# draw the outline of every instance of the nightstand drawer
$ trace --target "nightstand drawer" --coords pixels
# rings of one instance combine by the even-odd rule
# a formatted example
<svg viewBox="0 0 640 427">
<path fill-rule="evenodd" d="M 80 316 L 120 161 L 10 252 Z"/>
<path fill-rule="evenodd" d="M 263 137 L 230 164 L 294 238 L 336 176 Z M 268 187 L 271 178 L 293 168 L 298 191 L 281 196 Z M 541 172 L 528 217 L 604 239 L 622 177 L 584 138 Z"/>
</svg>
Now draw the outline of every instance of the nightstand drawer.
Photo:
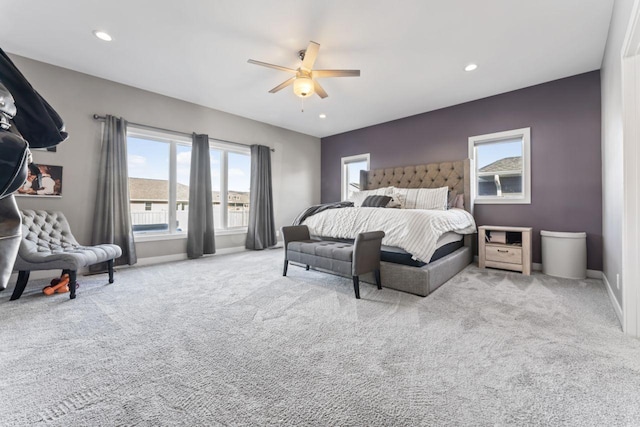
<svg viewBox="0 0 640 427">
<path fill-rule="evenodd" d="M 522 248 L 513 246 L 491 246 L 487 245 L 485 249 L 486 257 L 486 261 L 491 261 L 515 264 L 522 264 Z"/>
</svg>

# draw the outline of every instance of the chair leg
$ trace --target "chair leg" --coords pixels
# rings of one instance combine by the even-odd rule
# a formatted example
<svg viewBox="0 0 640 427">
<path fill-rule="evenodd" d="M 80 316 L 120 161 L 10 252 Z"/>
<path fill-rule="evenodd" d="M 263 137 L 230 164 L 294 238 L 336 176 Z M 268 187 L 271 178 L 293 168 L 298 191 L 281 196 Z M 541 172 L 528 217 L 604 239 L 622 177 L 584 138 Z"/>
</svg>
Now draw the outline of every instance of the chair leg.
<svg viewBox="0 0 640 427">
<path fill-rule="evenodd" d="M 17 282 L 12 295 L 10 299 L 11 301 L 16 300 L 20 298 L 25 288 L 29 278 L 30 271 L 19 271 Z"/>
<path fill-rule="evenodd" d="M 68 283 L 70 294 L 70 299 L 75 299 L 76 297 L 76 284 L 77 271 L 75 270 L 70 270 L 69 273 L 69 285 Z"/>
<path fill-rule="evenodd" d="M 359 284 L 359 276 L 355 275 L 354 277 L 353 275 L 353 282 L 355 294 L 356 299 L 360 299 Z"/>
<path fill-rule="evenodd" d="M 288 260 L 285 259 L 284 261 L 283 276 L 286 276 L 287 274 L 288 264 Z"/>
<path fill-rule="evenodd" d="M 380 270 L 378 269 L 377 268 L 374 272 L 376 282 L 378 289 L 382 289 L 381 281 Z"/>
<path fill-rule="evenodd" d="M 112 259 L 107 262 L 108 266 L 109 281 L 110 285 L 112 283 L 114 283 L 114 260 Z"/>
</svg>

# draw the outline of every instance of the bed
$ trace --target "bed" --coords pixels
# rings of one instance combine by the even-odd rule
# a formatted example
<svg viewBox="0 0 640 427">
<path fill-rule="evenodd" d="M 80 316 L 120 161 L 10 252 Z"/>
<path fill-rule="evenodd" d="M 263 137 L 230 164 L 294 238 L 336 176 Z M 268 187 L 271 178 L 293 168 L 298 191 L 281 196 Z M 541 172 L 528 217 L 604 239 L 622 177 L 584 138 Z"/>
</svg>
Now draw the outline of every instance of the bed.
<svg viewBox="0 0 640 427">
<path fill-rule="evenodd" d="M 350 234 L 378 229 L 388 232 L 383 243 L 381 271 L 384 286 L 422 296 L 428 295 L 472 262 L 472 236 L 476 230 L 472 215 L 472 201 L 470 195 L 470 160 L 466 159 L 461 161 L 435 163 L 412 166 L 361 171 L 360 186 L 361 190 L 373 190 L 385 187 L 408 188 L 447 188 L 464 199 L 464 209 L 452 209 L 448 211 L 417 211 L 409 209 L 369 208 L 335 206 L 340 209 L 328 209 L 315 215 L 307 217 L 302 223 L 307 225 L 315 236 L 323 240 L 349 240 Z M 437 228 L 436 237 L 430 235 L 423 238 L 419 231 L 430 227 Z M 364 275 L 361 280 L 375 284 L 374 275 Z M 394 220 L 398 225 L 391 225 Z"/>
</svg>

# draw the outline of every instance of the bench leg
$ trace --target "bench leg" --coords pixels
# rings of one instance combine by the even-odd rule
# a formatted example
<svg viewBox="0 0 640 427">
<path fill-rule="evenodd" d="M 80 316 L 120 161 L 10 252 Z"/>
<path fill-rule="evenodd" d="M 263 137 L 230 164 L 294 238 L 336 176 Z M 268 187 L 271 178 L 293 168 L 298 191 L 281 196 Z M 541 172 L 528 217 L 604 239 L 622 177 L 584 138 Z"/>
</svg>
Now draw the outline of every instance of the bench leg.
<svg viewBox="0 0 640 427">
<path fill-rule="evenodd" d="M 287 274 L 288 264 L 288 260 L 285 259 L 284 261 L 283 276 L 286 276 Z"/>
<path fill-rule="evenodd" d="M 76 285 L 77 271 L 75 270 L 69 270 L 69 285 L 68 283 L 70 294 L 70 299 L 75 299 L 76 297 Z"/>
<path fill-rule="evenodd" d="M 109 282 L 111 285 L 114 281 L 114 277 L 113 279 L 114 273 L 114 260 L 112 259 L 107 262 L 108 266 Z"/>
<path fill-rule="evenodd" d="M 382 289 L 380 273 L 380 270 L 378 269 L 377 268 L 374 272 L 376 282 L 378 289 Z"/>
<path fill-rule="evenodd" d="M 353 276 L 353 282 L 356 299 L 360 299 L 359 284 L 359 276 L 355 275 L 357 276 Z"/>
<path fill-rule="evenodd" d="M 29 278 L 30 271 L 19 271 L 17 282 L 12 295 L 10 299 L 11 301 L 16 300 L 20 298 L 25 288 Z"/>
<path fill-rule="evenodd" d="M 309 271 L 310 267 L 309 265 L 306 265 L 306 271 Z"/>
</svg>

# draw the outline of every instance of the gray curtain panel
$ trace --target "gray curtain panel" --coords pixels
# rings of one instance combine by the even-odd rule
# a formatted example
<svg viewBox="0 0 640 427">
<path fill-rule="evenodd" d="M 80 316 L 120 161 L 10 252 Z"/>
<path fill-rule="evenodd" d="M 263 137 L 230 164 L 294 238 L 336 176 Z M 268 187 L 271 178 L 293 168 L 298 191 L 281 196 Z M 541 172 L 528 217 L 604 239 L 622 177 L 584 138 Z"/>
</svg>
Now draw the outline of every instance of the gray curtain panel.
<svg viewBox="0 0 640 427">
<path fill-rule="evenodd" d="M 194 134 L 192 146 L 189 195 L 187 254 L 189 258 L 197 258 L 207 254 L 215 254 L 215 240 L 213 214 L 209 140 L 208 134 Z"/>
<path fill-rule="evenodd" d="M 120 246 L 123 252 L 122 256 L 114 261 L 116 265 L 135 264 L 137 260 L 130 214 L 127 156 L 126 120 L 109 115 L 105 119 L 102 141 L 100 164 L 96 169 L 98 174 L 98 184 L 96 196 L 92 241 L 93 245 L 110 243 Z M 106 271 L 106 263 L 90 266 L 90 271 Z"/>
<path fill-rule="evenodd" d="M 269 147 L 260 145 L 251 145 L 251 172 L 250 195 L 250 206 L 248 230 L 245 247 L 248 249 L 261 250 L 276 245 L 277 241 L 274 221 L 272 189 L 271 158 L 271 151 Z"/>
</svg>

